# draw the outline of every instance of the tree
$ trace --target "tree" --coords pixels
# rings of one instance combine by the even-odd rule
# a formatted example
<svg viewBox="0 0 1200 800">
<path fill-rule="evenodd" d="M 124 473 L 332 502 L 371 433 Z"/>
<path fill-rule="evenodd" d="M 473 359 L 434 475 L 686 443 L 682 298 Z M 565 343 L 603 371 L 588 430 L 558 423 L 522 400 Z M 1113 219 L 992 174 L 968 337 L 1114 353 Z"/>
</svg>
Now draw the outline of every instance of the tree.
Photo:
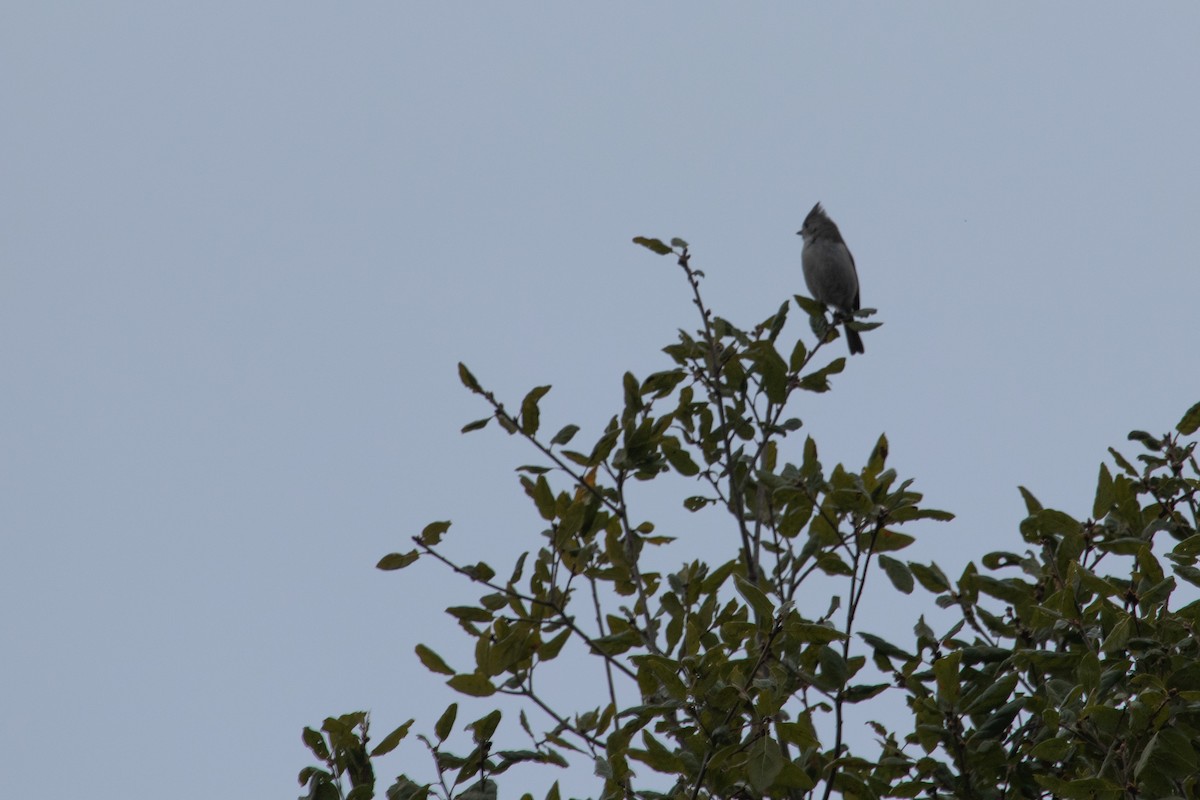
<svg viewBox="0 0 1200 800">
<path fill-rule="evenodd" d="M 711 312 L 704 301 L 686 242 L 639 238 L 634 242 L 675 259 L 685 275 L 701 320 L 699 329 L 663 349 L 673 366 L 642 379 L 625 374 L 623 407 L 590 447 L 571 449 L 579 427 L 571 424 L 545 438 L 538 407 L 550 386 L 535 387 L 512 411 L 460 364 L 461 382 L 487 404 L 490 414 L 463 427 L 465 433 L 495 423 L 539 453 L 540 464 L 521 467 L 521 485 L 545 524 L 535 548 L 519 554 L 505 579 L 486 563 L 456 564 L 439 549 L 451 523 L 431 522 L 405 552 L 384 556 L 377 567 L 393 571 L 429 560 L 483 589 L 479 604 L 446 610 L 475 642 L 475 666 L 456 670 L 424 644 L 415 649 L 421 662 L 464 696 L 515 698 L 527 747 L 501 746 L 499 708 L 469 723 L 470 752 L 450 751 L 458 704 L 452 704 L 420 741 L 432 756 L 429 781 L 400 776 L 386 791 L 390 799 L 495 797 L 506 772 L 516 764 L 561 765 L 583 756 L 595 762 L 597 796 L 630 798 L 1121 797 L 1197 796 L 1200 732 L 1200 601 L 1173 608 L 1177 579 L 1200 586 L 1197 490 L 1200 474 L 1188 437 L 1200 427 L 1199 402 L 1169 435 L 1131 434 L 1146 450 L 1137 468 L 1113 449 L 1116 473 L 1102 465 L 1091 517 L 1083 521 L 1043 506 L 1023 488 L 1028 515 L 1020 527 L 1023 552 L 990 552 L 953 582 L 937 565 L 903 560 L 897 555 L 913 541 L 903 526 L 952 516 L 920 505 L 922 496 L 887 466 L 888 442 L 882 435 L 862 470 L 823 467 L 810 437 L 788 463 L 784 446 L 802 423 L 786 413 L 801 392 L 825 392 L 846 363 L 840 356 L 821 363 L 824 346 L 839 337 L 819 303 L 796 296 L 817 343 L 782 345 L 791 302 L 747 332 Z M 671 544 L 629 502 L 630 484 L 655 480 L 670 471 L 696 480 L 702 490 L 682 500 L 687 510 L 728 512 L 732 548 L 722 564 L 692 560 L 671 573 L 649 568 L 650 553 Z M 367 714 L 355 711 L 304 731 L 304 741 L 321 763 L 299 773 L 309 798 L 372 797 L 376 786 L 372 762 L 409 738 L 410 719 L 371 748 Z M 957 620 L 938 634 L 921 618 L 913 641 L 900 644 L 858 629 L 864 587 L 882 574 L 905 595 L 920 586 Z M 568 642 L 582 644 L 604 677 L 605 697 L 589 707 L 558 708 L 538 693 L 533 677 L 553 673 Z M 887 692 L 903 695 L 913 723 L 897 731 L 872 722 L 878 742 L 869 752 L 853 752 L 844 730 L 847 711 Z M 840 587 L 815 608 L 800 588 L 818 578 Z M 878 327 L 865 308 L 848 325 L 862 333 Z"/>
</svg>

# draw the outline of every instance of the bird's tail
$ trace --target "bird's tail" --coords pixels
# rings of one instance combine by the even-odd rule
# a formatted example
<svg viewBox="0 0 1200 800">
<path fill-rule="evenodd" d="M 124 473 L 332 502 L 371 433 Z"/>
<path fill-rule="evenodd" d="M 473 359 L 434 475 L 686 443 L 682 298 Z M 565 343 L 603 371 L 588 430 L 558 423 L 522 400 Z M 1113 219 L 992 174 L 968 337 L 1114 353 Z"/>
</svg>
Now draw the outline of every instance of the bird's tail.
<svg viewBox="0 0 1200 800">
<path fill-rule="evenodd" d="M 864 353 L 865 349 L 859 332 L 851 329 L 847 325 L 845 332 L 849 348 L 851 354 Z"/>
</svg>

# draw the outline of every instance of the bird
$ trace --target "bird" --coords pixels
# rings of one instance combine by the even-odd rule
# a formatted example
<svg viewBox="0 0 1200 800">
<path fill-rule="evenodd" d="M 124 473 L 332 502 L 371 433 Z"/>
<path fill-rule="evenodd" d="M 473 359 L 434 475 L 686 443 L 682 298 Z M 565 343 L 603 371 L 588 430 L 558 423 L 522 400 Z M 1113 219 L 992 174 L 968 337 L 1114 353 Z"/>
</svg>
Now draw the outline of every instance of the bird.
<svg viewBox="0 0 1200 800">
<path fill-rule="evenodd" d="M 833 308 L 835 323 L 848 321 L 860 307 L 860 291 L 855 262 L 837 226 L 818 202 L 809 213 L 797 234 L 803 238 L 802 267 L 806 285 L 813 298 Z M 859 332 L 846 326 L 845 333 L 851 354 L 866 352 Z"/>
</svg>

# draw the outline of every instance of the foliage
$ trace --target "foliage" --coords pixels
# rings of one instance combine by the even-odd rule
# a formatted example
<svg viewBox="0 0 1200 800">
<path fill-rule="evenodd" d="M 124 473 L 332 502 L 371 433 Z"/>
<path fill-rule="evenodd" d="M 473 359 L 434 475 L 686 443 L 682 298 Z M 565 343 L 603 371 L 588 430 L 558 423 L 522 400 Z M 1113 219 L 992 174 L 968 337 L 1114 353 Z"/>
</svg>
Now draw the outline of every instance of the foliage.
<svg viewBox="0 0 1200 800">
<path fill-rule="evenodd" d="M 821 349 L 839 336 L 819 303 L 796 296 L 818 343 L 781 343 L 791 303 L 747 332 L 709 311 L 685 242 L 638 238 L 634 242 L 676 259 L 688 281 L 702 326 L 664 349 L 673 366 L 643 378 L 623 376 L 623 408 L 586 447 L 571 446 L 581 427 L 571 424 L 546 437 L 538 405 L 551 387 L 534 387 L 512 411 L 460 364 L 462 384 L 489 404 L 490 415 L 464 426 L 464 433 L 495 423 L 535 448 L 542 463 L 519 468 L 521 485 L 544 525 L 536 548 L 520 554 L 505 579 L 486 563 L 456 564 L 440 547 L 451 523 L 431 522 L 404 552 L 385 556 L 377 566 L 390 571 L 431 560 L 484 589 L 477 604 L 446 609 L 475 644 L 475 665 L 457 670 L 424 644 L 415 649 L 420 661 L 465 697 L 510 697 L 529 746 L 499 750 L 500 709 L 460 727 L 471 733 L 469 750 L 450 750 L 459 706 L 453 703 L 420 741 L 432 757 L 432 782 L 402 776 L 386 791 L 389 799 L 494 798 L 507 771 L 518 763 L 563 766 L 582 755 L 594 763 L 597 796 L 653 798 L 1098 797 L 1195 795 L 1200 731 L 1200 602 L 1171 609 L 1177 581 L 1199 585 L 1195 445 L 1179 439 L 1200 427 L 1199 403 L 1169 436 L 1130 435 L 1148 449 L 1137 469 L 1115 451 L 1117 474 L 1102 466 L 1092 517 L 1084 522 L 1044 507 L 1026 490 L 1025 551 L 989 553 L 952 582 L 937 565 L 902 560 L 897 554 L 913 542 L 904 525 L 952 515 L 920 506 L 922 496 L 887 466 L 888 441 L 881 436 L 862 470 L 825 469 L 811 437 L 797 448 L 797 464 L 785 461 L 784 444 L 802 425 L 785 411 L 799 392 L 824 392 L 846 363 L 841 356 L 818 364 Z M 730 559 L 716 565 L 694 560 L 666 573 L 649 568 L 650 553 L 673 542 L 636 514 L 628 489 L 670 472 L 696 480 L 702 489 L 681 501 L 689 511 L 725 510 L 732 533 Z M 310 798 L 371 797 L 375 781 L 370 763 L 407 739 L 411 719 L 368 750 L 367 716 L 359 711 L 305 730 L 304 741 L 322 763 L 299 774 Z M 904 647 L 857 628 L 866 581 L 881 574 L 906 595 L 919 585 L 957 620 L 940 636 L 922 619 Z M 886 693 L 901 693 L 911 710 L 911 730 L 890 730 L 871 722 L 878 741 L 871 752 L 852 753 L 845 730 L 848 708 Z M 604 697 L 589 707 L 558 708 L 536 687 L 574 679 L 558 660 L 570 641 L 586 648 L 603 677 Z M 800 591 L 815 580 L 837 582 L 837 593 Z M 862 332 L 876 328 L 868 308 L 851 325 Z"/>
</svg>

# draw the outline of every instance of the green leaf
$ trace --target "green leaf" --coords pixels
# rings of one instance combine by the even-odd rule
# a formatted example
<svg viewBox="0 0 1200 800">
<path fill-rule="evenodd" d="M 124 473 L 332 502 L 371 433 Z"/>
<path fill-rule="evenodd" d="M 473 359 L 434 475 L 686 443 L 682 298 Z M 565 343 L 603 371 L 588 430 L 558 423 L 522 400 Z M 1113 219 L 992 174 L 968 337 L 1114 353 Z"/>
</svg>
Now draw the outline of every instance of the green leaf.
<svg viewBox="0 0 1200 800">
<path fill-rule="evenodd" d="M 1020 697 L 1006 704 L 996 711 L 989 719 L 976 729 L 971 738 L 973 744 L 976 741 L 997 738 L 1001 738 L 1008 730 L 1014 718 L 1024 707 L 1028 698 Z"/>
<path fill-rule="evenodd" d="M 850 703 L 857 703 L 874 697 L 893 686 L 887 683 L 880 684 L 866 685 L 856 685 L 848 687 L 844 693 L 844 699 Z"/>
<path fill-rule="evenodd" d="M 540 415 L 538 403 L 543 396 L 550 391 L 551 386 L 545 385 L 536 387 L 527 393 L 521 404 L 521 429 L 523 433 L 529 436 L 535 435 L 540 425 Z"/>
<path fill-rule="evenodd" d="M 460 674 L 447 681 L 447 685 L 459 692 L 470 696 L 481 697 L 489 696 L 495 693 L 496 688 L 486 676 L 479 674 Z"/>
<path fill-rule="evenodd" d="M 913 575 L 904 563 L 885 555 L 879 555 L 878 561 L 895 587 L 904 594 L 911 594 L 914 587 Z"/>
<path fill-rule="evenodd" d="M 478 394 L 482 394 L 483 390 L 474 376 L 462 362 L 458 362 L 458 370 L 460 379 L 464 386 L 474 393 Z"/>
<path fill-rule="evenodd" d="M 1110 447 L 1108 451 L 1112 456 L 1119 467 L 1128 475 L 1136 479 L 1139 475 L 1138 471 L 1115 449 Z"/>
<path fill-rule="evenodd" d="M 415 648 L 415 652 L 423 665 L 432 672 L 449 675 L 455 674 L 454 670 L 448 666 L 440 656 L 423 644 L 418 644 Z"/>
<path fill-rule="evenodd" d="M 768 400 L 774 403 L 781 403 L 786 399 L 788 384 L 788 366 L 770 341 L 759 341 L 751 345 L 746 351 L 762 381 Z"/>
<path fill-rule="evenodd" d="M 542 518 L 548 521 L 553 520 L 556 516 L 556 504 L 553 492 L 544 476 L 539 475 L 533 485 L 532 498 Z"/>
<path fill-rule="evenodd" d="M 1149 450 L 1153 452 L 1160 452 L 1163 448 L 1165 442 L 1153 436 L 1147 432 L 1139 430 L 1133 430 L 1126 437 L 1132 441 L 1139 441 Z"/>
<path fill-rule="evenodd" d="M 380 559 L 376 566 L 379 570 L 389 571 L 401 569 L 417 561 L 419 557 L 419 552 L 415 549 L 403 554 L 397 553 L 389 554 Z"/>
<path fill-rule="evenodd" d="M 1024 500 L 1028 514 L 1032 516 L 1044 508 L 1037 499 L 1032 494 L 1029 490 L 1022 486 L 1017 487 Z"/>
<path fill-rule="evenodd" d="M 1030 752 L 1031 757 L 1043 760 L 1055 762 L 1059 761 L 1065 758 L 1072 748 L 1072 744 L 1069 740 L 1062 738 L 1050 738 L 1038 743 Z"/>
<path fill-rule="evenodd" d="M 495 572 L 489 565 L 484 562 L 479 562 L 473 565 L 469 565 L 462 567 L 462 572 L 467 575 L 479 581 L 488 581 L 495 576 Z"/>
<path fill-rule="evenodd" d="M 905 660 L 909 660 L 913 658 L 912 654 L 907 652 L 875 635 L 861 632 L 858 635 L 877 652 L 887 656 Z"/>
<path fill-rule="evenodd" d="M 826 308 L 824 304 L 802 295 L 794 295 L 793 298 L 799 308 L 809 315 L 824 318 Z"/>
<path fill-rule="evenodd" d="M 435 724 L 434 729 L 435 735 L 439 741 L 444 741 L 449 735 L 456 718 L 458 708 L 457 703 L 451 703 L 446 709 Z"/>
<path fill-rule="evenodd" d="M 889 444 L 886 435 L 881 434 L 873 449 L 867 465 L 864 470 L 864 474 L 872 476 L 879 476 L 884 470 L 889 452 Z"/>
<path fill-rule="evenodd" d="M 1183 435 L 1190 435 L 1196 432 L 1200 427 L 1200 402 L 1196 402 L 1185 414 L 1176 426 L 1176 431 Z"/>
<path fill-rule="evenodd" d="M 1172 778 L 1181 779 L 1196 775 L 1196 766 L 1200 761 L 1194 748 L 1185 734 L 1175 729 L 1163 729 L 1154 734 L 1134 769 L 1134 776 L 1140 779 L 1147 770 Z"/>
<path fill-rule="evenodd" d="M 639 236 L 632 239 L 633 243 L 643 246 L 660 255 L 667 255 L 673 252 L 670 246 L 656 238 L 650 238 Z"/>
<path fill-rule="evenodd" d="M 1106 653 L 1110 653 L 1124 650 L 1132 633 L 1132 627 L 1131 622 L 1128 616 L 1123 616 L 1114 626 L 1099 648 Z"/>
<path fill-rule="evenodd" d="M 969 714 L 977 714 L 989 711 L 1000 706 L 1008 701 L 1018 682 L 1019 676 L 1011 674 L 1000 678 L 991 683 L 976 697 L 970 702 L 966 710 Z"/>
<path fill-rule="evenodd" d="M 370 753 L 371 757 L 381 756 L 393 750 L 406 737 L 410 727 L 415 720 L 410 719 L 383 738 L 380 742 Z"/>
<path fill-rule="evenodd" d="M 1174 565 L 1173 570 L 1179 577 L 1195 586 L 1200 586 L 1200 569 L 1186 565 Z"/>
<path fill-rule="evenodd" d="M 563 646 L 570 637 L 572 632 L 570 628 L 566 628 L 551 639 L 542 643 L 537 650 L 539 660 L 544 662 L 556 658 Z"/>
<path fill-rule="evenodd" d="M 551 440 L 551 445 L 564 445 L 568 443 L 580 429 L 578 425 L 570 424 L 563 427 Z"/>
<path fill-rule="evenodd" d="M 467 424 L 461 429 L 461 433 L 465 433 L 481 429 L 489 423 L 493 417 L 489 416 L 484 418 L 479 419 Z"/>
<path fill-rule="evenodd" d="M 1092 514 L 1094 519 L 1099 520 L 1104 518 L 1116 502 L 1113 479 L 1107 465 L 1101 463 L 1093 505 Z"/>
<path fill-rule="evenodd" d="M 493 615 L 487 610 L 471 606 L 454 606 L 446 608 L 446 612 L 457 619 L 469 622 L 489 622 L 493 619 Z"/>
<path fill-rule="evenodd" d="M 764 792 L 773 784 L 783 767 L 783 757 L 779 744 L 773 737 L 764 735 L 751 745 L 747 753 L 747 775 L 752 786 L 759 792 Z"/>
<path fill-rule="evenodd" d="M 916 540 L 911 536 L 890 530 L 883 530 L 875 537 L 874 550 L 877 553 L 892 552 L 904 549 L 911 545 Z"/>
<path fill-rule="evenodd" d="M 803 340 L 798 339 L 793 349 L 789 359 L 789 368 L 790 372 L 795 373 L 802 369 L 805 363 L 808 352 Z"/>
<path fill-rule="evenodd" d="M 943 710 L 956 709 L 960 690 L 960 669 L 962 654 L 960 650 L 937 659 L 932 666 L 936 680 L 939 705 Z"/>
<path fill-rule="evenodd" d="M 801 388 L 818 393 L 827 392 L 831 387 L 828 380 L 829 376 L 840 373 L 844 370 L 847 361 L 843 356 L 835 359 L 825 366 L 801 378 L 799 384 Z"/>
<path fill-rule="evenodd" d="M 330 755 L 323 736 L 317 731 L 310 727 L 305 727 L 302 732 L 302 741 L 319 760 L 326 761 L 329 759 Z"/>
<path fill-rule="evenodd" d="M 490 712 L 483 717 L 465 726 L 473 731 L 473 740 L 478 744 L 490 740 L 501 718 L 501 713 L 498 709 Z"/>
<path fill-rule="evenodd" d="M 688 452 L 683 449 L 677 439 L 673 437 L 664 437 L 662 441 L 662 452 L 667 460 L 678 473 L 686 477 L 691 477 L 699 474 L 700 469 L 695 463 Z"/>
<path fill-rule="evenodd" d="M 947 591 L 951 588 L 948 579 L 935 564 L 925 565 L 910 561 L 907 566 L 921 585 L 928 591 L 939 594 Z"/>
<path fill-rule="evenodd" d="M 768 597 L 754 585 L 739 575 L 734 575 L 735 587 L 739 593 L 755 611 L 761 620 L 772 620 L 774 615 L 774 606 Z"/>
<path fill-rule="evenodd" d="M 424 527 L 419 537 L 421 543 L 427 546 L 434 546 L 440 543 L 442 537 L 452 524 L 450 520 L 432 522 Z"/>
<path fill-rule="evenodd" d="M 681 369 L 674 369 L 650 374 L 642 383 L 640 394 L 644 396 L 650 394 L 657 398 L 666 397 L 681 382 L 685 379 L 686 375 L 685 371 Z"/>
<path fill-rule="evenodd" d="M 818 659 L 823 676 L 827 678 L 834 687 L 838 688 L 842 687 L 849 676 L 849 669 L 847 663 L 840 653 L 826 645 L 819 648 Z"/>
</svg>

